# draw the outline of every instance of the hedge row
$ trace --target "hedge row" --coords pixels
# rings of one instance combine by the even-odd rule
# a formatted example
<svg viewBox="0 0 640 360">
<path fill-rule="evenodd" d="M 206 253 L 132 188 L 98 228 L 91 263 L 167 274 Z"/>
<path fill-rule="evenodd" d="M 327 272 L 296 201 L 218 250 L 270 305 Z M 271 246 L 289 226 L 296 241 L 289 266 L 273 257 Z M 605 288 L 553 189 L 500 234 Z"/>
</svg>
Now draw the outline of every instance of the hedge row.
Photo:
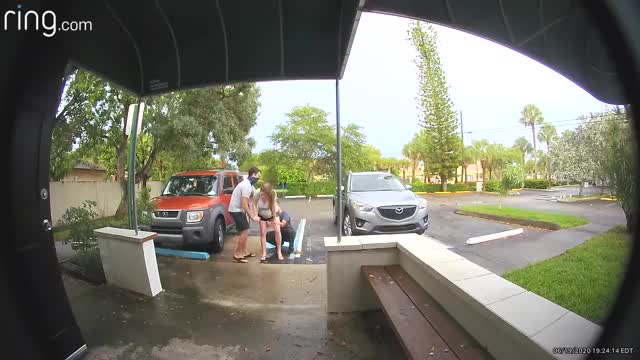
<svg viewBox="0 0 640 360">
<path fill-rule="evenodd" d="M 535 189 L 546 189 L 548 188 L 550 184 L 548 180 L 542 179 L 526 179 L 524 182 L 524 188 Z"/>
<path fill-rule="evenodd" d="M 336 193 L 336 184 L 332 182 L 299 182 L 295 183 L 286 183 L 285 192 L 284 196 L 296 196 L 301 195 L 314 197 L 318 195 L 331 195 Z M 441 184 L 433 184 L 415 183 L 411 185 L 414 192 L 427 192 L 431 193 L 441 191 Z M 475 191 L 475 183 L 458 183 L 456 184 L 448 184 L 448 191 L 454 192 L 461 191 Z M 283 191 L 282 186 L 278 186 L 276 190 L 281 198 Z"/>
<path fill-rule="evenodd" d="M 578 182 L 572 181 L 559 181 L 553 180 L 550 182 L 544 179 L 527 179 L 524 184 L 524 188 L 535 189 L 545 189 L 551 186 L 568 185 L 579 184 Z"/>
<path fill-rule="evenodd" d="M 297 196 L 301 195 L 314 197 L 318 195 L 331 195 L 336 193 L 336 184 L 332 182 L 297 182 L 293 183 L 287 183 L 285 187 L 285 196 Z M 281 197 L 283 191 L 280 185 L 277 190 Z"/>
<path fill-rule="evenodd" d="M 442 187 L 441 184 L 423 183 L 412 183 L 412 190 L 415 192 L 426 192 L 430 193 L 437 192 L 441 191 Z M 455 192 L 462 191 L 475 191 L 475 182 L 472 186 L 467 183 L 458 183 L 454 184 L 447 184 L 447 191 Z"/>
</svg>

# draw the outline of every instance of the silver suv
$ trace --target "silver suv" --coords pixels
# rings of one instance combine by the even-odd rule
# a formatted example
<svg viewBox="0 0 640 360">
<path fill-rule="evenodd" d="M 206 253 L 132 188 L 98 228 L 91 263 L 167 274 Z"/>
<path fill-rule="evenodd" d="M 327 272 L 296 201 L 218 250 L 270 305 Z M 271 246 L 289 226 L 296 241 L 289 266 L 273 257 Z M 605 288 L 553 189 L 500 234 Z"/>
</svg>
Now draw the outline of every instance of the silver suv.
<svg viewBox="0 0 640 360">
<path fill-rule="evenodd" d="M 343 223 L 342 230 L 342 235 L 405 233 L 414 233 L 421 234 L 425 232 L 429 224 L 427 201 L 411 191 L 411 185 L 404 186 L 398 178 L 388 172 L 360 172 L 358 173 L 350 173 L 342 190 Z M 333 210 L 334 224 L 337 224 L 337 201 L 334 195 L 333 202 Z"/>
</svg>

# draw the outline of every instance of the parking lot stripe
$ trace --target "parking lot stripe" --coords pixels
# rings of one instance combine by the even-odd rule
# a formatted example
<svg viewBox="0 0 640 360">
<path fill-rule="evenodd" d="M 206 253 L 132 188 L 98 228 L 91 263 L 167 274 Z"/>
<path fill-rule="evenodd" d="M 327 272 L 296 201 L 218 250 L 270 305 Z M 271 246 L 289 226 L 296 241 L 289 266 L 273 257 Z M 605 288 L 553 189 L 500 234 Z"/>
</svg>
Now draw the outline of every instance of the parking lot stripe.
<svg viewBox="0 0 640 360">
<path fill-rule="evenodd" d="M 512 236 L 523 234 L 523 228 L 515 229 L 497 233 L 469 238 L 466 242 L 466 244 L 471 245 L 483 242 L 500 239 L 506 238 Z"/>
<path fill-rule="evenodd" d="M 290 259 L 299 258 L 301 254 L 302 243 L 303 241 L 304 231 L 306 223 L 306 219 L 302 219 L 299 224 L 294 242 L 294 246 L 295 250 L 289 257 Z"/>
</svg>

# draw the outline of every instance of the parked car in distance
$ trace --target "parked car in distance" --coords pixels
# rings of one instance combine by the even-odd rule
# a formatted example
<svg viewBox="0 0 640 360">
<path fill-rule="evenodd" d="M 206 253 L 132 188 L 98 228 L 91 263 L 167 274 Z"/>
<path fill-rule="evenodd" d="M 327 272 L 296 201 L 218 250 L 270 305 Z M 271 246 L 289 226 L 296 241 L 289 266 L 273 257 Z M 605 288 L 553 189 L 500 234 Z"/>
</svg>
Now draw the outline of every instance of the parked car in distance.
<svg viewBox="0 0 640 360">
<path fill-rule="evenodd" d="M 203 170 L 178 173 L 172 176 L 162 191 L 161 195 L 152 199 L 156 209 L 153 213 L 150 230 L 158 234 L 155 242 L 159 247 L 164 244 L 179 245 L 194 247 L 206 247 L 218 253 L 224 246 L 224 232 L 235 225 L 228 211 L 231 195 L 239 180 L 239 172 L 231 170 Z"/>
<path fill-rule="evenodd" d="M 342 190 L 342 203 L 338 205 L 334 195 L 333 204 L 334 223 L 337 224 L 337 206 L 343 207 L 342 234 L 347 236 L 361 234 L 378 234 L 411 233 L 423 234 L 429 226 L 429 221 L 427 201 L 414 193 L 409 185 L 405 186 L 398 178 L 388 172 L 361 172 L 357 173 L 349 173 L 346 183 Z"/>
</svg>

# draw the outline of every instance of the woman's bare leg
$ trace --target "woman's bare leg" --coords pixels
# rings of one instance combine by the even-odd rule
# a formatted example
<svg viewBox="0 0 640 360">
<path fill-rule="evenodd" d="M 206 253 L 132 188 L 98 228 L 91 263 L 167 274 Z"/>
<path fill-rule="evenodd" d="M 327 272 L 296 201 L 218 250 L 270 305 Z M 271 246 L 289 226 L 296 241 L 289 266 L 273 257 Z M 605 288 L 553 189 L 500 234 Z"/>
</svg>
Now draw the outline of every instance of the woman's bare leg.
<svg viewBox="0 0 640 360">
<path fill-rule="evenodd" d="M 259 222 L 260 228 L 260 239 L 261 253 L 262 259 L 266 258 L 267 254 L 266 245 L 266 240 L 267 222 L 262 220 Z"/>
<path fill-rule="evenodd" d="M 282 239 L 281 229 L 280 226 L 272 222 L 272 226 L 274 230 L 275 235 L 276 247 L 276 252 L 278 260 L 283 260 L 284 258 L 281 251 Z"/>
</svg>

